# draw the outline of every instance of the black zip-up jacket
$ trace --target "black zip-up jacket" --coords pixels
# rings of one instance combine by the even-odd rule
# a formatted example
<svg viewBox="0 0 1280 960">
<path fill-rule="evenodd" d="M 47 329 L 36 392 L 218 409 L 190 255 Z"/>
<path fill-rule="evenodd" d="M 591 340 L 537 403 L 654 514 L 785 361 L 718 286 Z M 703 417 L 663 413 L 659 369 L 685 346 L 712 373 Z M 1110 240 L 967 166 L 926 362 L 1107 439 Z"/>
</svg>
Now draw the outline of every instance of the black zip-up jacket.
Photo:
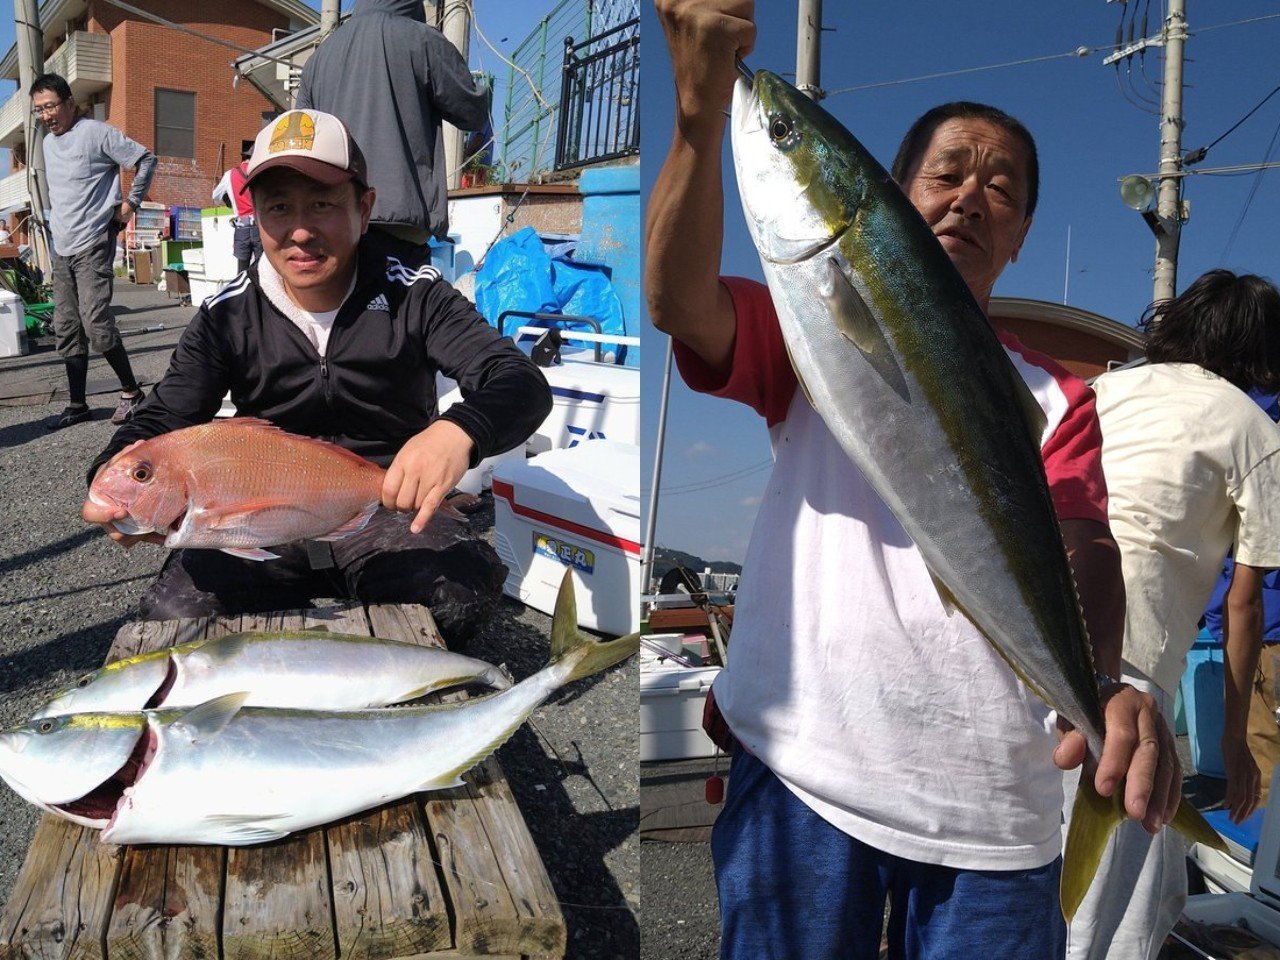
<svg viewBox="0 0 1280 960">
<path fill-rule="evenodd" d="M 506 337 L 500 337 L 468 301 L 432 269 L 420 250 L 372 231 L 359 241 L 356 286 L 335 317 L 324 358 L 298 327 L 269 301 L 259 285 L 256 265 L 201 307 L 180 338 L 165 374 L 129 422 L 122 426 L 89 469 L 90 482 L 101 464 L 134 441 L 212 420 L 228 390 L 240 415 L 263 418 L 292 433 L 326 439 L 386 467 L 402 446 L 437 418 L 436 370 L 459 381 L 464 399 L 440 416 L 459 425 L 475 441 L 470 464 L 521 445 L 551 412 L 551 393 L 541 370 Z"/>
</svg>

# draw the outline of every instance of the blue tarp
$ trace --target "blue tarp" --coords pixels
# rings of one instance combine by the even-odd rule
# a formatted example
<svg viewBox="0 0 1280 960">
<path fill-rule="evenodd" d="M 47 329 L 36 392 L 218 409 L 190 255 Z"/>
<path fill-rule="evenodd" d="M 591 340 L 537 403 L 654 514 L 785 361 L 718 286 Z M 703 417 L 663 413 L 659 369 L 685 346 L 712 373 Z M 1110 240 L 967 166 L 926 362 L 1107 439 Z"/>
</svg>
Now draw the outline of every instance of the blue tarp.
<svg viewBox="0 0 1280 960">
<path fill-rule="evenodd" d="M 495 327 L 501 314 L 509 310 L 566 314 L 591 317 L 598 320 L 604 334 L 628 335 L 621 305 L 606 269 L 597 265 L 576 262 L 564 255 L 552 257 L 534 228 L 525 228 L 493 245 L 476 277 L 475 296 L 479 312 Z M 638 365 L 638 351 L 617 347 L 618 363 Z M 533 321 L 521 319 L 515 325 L 541 325 Z M 513 320 L 507 320 L 507 333 L 513 329 Z M 606 344 L 604 350 L 615 349 Z"/>
</svg>

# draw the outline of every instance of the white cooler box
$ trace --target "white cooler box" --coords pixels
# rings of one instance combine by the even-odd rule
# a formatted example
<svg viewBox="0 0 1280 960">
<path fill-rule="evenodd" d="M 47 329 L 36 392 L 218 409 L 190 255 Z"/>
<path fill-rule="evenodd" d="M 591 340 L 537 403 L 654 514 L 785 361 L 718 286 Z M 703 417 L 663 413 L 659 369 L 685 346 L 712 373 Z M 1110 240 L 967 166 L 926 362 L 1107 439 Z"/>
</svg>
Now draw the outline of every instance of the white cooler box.
<svg viewBox="0 0 1280 960">
<path fill-rule="evenodd" d="M 551 388 L 553 403 L 552 411 L 527 443 L 535 454 L 552 449 L 567 448 L 589 439 L 608 439 L 630 444 L 640 444 L 640 373 L 639 368 L 568 360 L 562 364 L 541 368 Z"/>
<path fill-rule="evenodd" d="M 1246 926 L 1248 931 L 1264 939 L 1274 946 L 1280 947 L 1280 802 L 1273 802 L 1268 805 L 1254 862 L 1248 893 L 1209 893 L 1189 897 L 1183 911 L 1183 918 L 1198 923 L 1214 925 Z M 1271 797 L 1276 799 L 1280 784 L 1280 766 L 1272 776 Z M 1198 846 L 1193 846 L 1193 858 Z"/>
<path fill-rule="evenodd" d="M 16 294 L 4 289 L 0 289 L 0 357 L 10 357 L 24 355 L 29 352 L 25 323 L 25 304 L 22 298 Z"/>
<path fill-rule="evenodd" d="M 606 633 L 623 634 L 639 630 L 640 558 L 639 446 L 607 440 L 591 440 L 568 449 L 550 451 L 530 459 L 500 462 L 494 470 L 492 484 L 495 506 L 495 548 L 509 570 L 503 592 L 537 609 L 551 614 L 565 569 L 573 571 L 579 625 Z"/>
<path fill-rule="evenodd" d="M 640 761 L 711 757 L 716 747 L 702 729 L 702 718 L 706 696 L 721 668 L 717 666 L 689 668 L 666 661 L 660 662 L 642 662 L 640 684 Z"/>
</svg>

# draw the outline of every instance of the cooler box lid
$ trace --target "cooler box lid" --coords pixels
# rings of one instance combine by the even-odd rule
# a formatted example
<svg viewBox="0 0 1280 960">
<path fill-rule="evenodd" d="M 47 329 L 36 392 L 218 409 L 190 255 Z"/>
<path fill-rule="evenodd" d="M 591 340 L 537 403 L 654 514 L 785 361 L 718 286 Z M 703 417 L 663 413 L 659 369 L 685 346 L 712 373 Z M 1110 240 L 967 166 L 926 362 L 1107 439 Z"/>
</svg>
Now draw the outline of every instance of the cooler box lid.
<svg viewBox="0 0 1280 960">
<path fill-rule="evenodd" d="M 691 668 L 665 663 L 660 664 L 645 663 L 640 673 L 640 683 L 641 695 L 670 695 L 682 693 L 705 694 L 709 689 L 722 668 L 718 666 Z"/>
<path fill-rule="evenodd" d="M 606 400 L 639 402 L 640 393 L 640 373 L 638 368 L 610 364 L 582 362 L 568 362 L 541 369 L 552 390 L 553 397 L 588 402 L 602 403 Z"/>
<path fill-rule="evenodd" d="M 1255 812 L 1239 826 L 1231 822 L 1228 811 L 1224 809 L 1204 811 L 1204 818 L 1225 840 L 1230 854 L 1234 859 L 1248 866 L 1253 864 L 1263 827 L 1266 807 Z"/>
<path fill-rule="evenodd" d="M 529 520 L 560 521 L 556 526 L 575 525 L 587 532 L 604 533 L 627 543 L 618 545 L 621 550 L 637 544 L 640 538 L 639 445 L 604 439 L 589 439 L 569 448 L 553 449 L 524 461 L 512 460 L 496 464 L 493 476 L 494 497 L 507 500 L 515 514 Z"/>
<path fill-rule="evenodd" d="M 1260 838 L 1254 860 L 1250 891 L 1256 897 L 1276 907 L 1280 907 L 1280 803 L 1276 791 L 1280 789 L 1280 766 L 1277 766 L 1272 775 L 1270 800 L 1263 814 Z"/>
</svg>

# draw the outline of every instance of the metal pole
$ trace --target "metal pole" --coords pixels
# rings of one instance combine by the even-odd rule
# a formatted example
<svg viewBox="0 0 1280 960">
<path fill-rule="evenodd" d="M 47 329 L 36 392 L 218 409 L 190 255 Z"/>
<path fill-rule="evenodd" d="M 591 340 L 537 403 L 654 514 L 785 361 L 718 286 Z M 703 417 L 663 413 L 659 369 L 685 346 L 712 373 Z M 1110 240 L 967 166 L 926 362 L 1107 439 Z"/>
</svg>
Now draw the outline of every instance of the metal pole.
<svg viewBox="0 0 1280 960">
<path fill-rule="evenodd" d="M 320 27 L 320 37 L 322 42 L 337 28 L 340 16 L 340 10 L 341 0 L 322 0 Z"/>
<path fill-rule="evenodd" d="M 446 0 L 442 20 L 442 32 L 447 40 L 455 46 L 462 56 L 463 60 L 469 63 L 469 43 L 471 27 L 470 4 L 464 0 Z M 443 125 L 444 148 L 446 165 L 446 181 L 449 189 L 456 189 L 460 184 L 461 166 L 464 159 L 465 133 L 446 121 Z"/>
<path fill-rule="evenodd" d="M 1168 14 L 1164 26 L 1165 53 L 1157 210 L 1158 223 L 1153 295 L 1155 301 L 1170 299 L 1176 295 L 1176 279 L 1181 220 L 1179 195 L 1181 166 L 1182 96 L 1184 46 L 1187 36 L 1185 0 L 1168 0 Z"/>
<path fill-rule="evenodd" d="M 1067 231 L 1065 264 L 1064 273 L 1064 283 L 1063 304 L 1066 305 L 1068 301 L 1070 268 L 1071 225 L 1068 225 Z"/>
<path fill-rule="evenodd" d="M 654 462 L 642 561 L 641 592 L 648 592 L 653 570 L 653 559 L 656 543 L 656 525 L 669 396 L 673 353 L 673 340 L 667 338 L 663 378 Z"/>
<path fill-rule="evenodd" d="M 42 149 L 43 129 L 29 109 L 24 110 L 24 137 L 26 152 L 27 185 L 30 196 L 31 214 L 29 221 L 28 234 L 39 265 L 46 277 L 51 276 L 51 260 L 45 221 L 45 212 L 48 208 L 47 178 Z M 39 22 L 36 0 L 15 0 L 16 40 L 19 62 L 20 80 L 19 93 L 26 95 L 37 76 L 44 72 L 43 35 Z"/>
<path fill-rule="evenodd" d="M 822 11 L 822 0 L 798 0 L 798 26 L 796 72 L 797 88 L 812 100 L 821 100 L 825 95 L 820 86 Z"/>
</svg>

